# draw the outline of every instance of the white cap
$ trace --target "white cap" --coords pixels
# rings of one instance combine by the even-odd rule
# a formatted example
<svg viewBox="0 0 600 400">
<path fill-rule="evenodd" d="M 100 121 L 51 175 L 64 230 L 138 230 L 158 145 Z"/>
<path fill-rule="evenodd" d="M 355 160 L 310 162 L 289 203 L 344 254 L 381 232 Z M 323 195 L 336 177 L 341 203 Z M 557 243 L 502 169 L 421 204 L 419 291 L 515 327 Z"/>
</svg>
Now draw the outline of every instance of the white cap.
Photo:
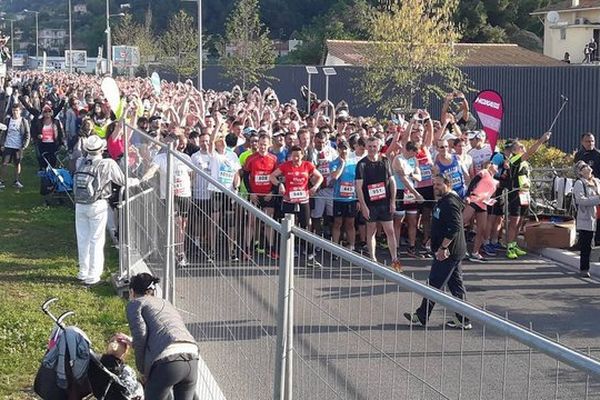
<svg viewBox="0 0 600 400">
<path fill-rule="evenodd" d="M 100 152 L 104 149 L 106 145 L 106 141 L 98 136 L 96 135 L 90 135 L 85 141 L 84 145 L 84 149 L 89 153 L 96 153 Z"/>
</svg>

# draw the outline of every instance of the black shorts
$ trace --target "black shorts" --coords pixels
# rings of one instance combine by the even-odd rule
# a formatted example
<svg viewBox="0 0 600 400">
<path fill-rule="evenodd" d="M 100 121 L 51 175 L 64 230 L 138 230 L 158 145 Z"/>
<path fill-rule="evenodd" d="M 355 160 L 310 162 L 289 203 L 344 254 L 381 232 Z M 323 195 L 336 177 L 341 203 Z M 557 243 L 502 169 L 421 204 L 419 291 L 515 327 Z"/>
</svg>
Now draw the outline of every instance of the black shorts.
<svg viewBox="0 0 600 400">
<path fill-rule="evenodd" d="M 368 206 L 369 212 L 369 219 L 367 222 L 371 223 L 378 222 L 387 222 L 393 220 L 393 216 L 390 210 L 390 204 L 386 202 L 381 204 L 373 205 Z"/>
<path fill-rule="evenodd" d="M 408 211 L 415 211 L 419 209 L 419 204 L 417 203 L 413 199 L 413 202 L 409 204 L 405 204 L 404 201 L 404 189 L 400 190 L 396 190 L 396 210 L 397 212 Z"/>
<path fill-rule="evenodd" d="M 357 214 L 357 201 L 335 201 L 334 199 L 333 206 L 333 216 L 339 218 L 339 217 L 348 218 L 354 218 Z"/>
<path fill-rule="evenodd" d="M 213 192 L 211 200 L 211 211 L 214 213 L 226 213 L 232 211 L 232 201 L 226 194 L 219 192 Z"/>
<path fill-rule="evenodd" d="M 174 196 L 175 201 L 174 203 L 176 215 L 181 216 L 179 217 L 187 218 L 190 210 L 191 202 L 191 198 L 189 197 L 184 197 Z"/>
<path fill-rule="evenodd" d="M 419 212 L 421 212 L 425 209 L 433 209 L 435 197 L 434 193 L 433 186 L 427 186 L 429 187 L 416 188 L 417 192 L 423 197 L 424 201 L 423 203 L 417 205 Z"/>
<path fill-rule="evenodd" d="M 509 216 L 515 217 L 524 216 L 528 209 L 528 206 L 522 206 L 519 197 L 519 191 L 509 192 L 508 199 L 508 210 Z"/>
<path fill-rule="evenodd" d="M 488 208 L 488 213 L 493 215 L 496 216 L 504 216 L 504 199 L 502 195 L 502 190 L 504 189 L 498 188 L 495 193 L 493 197 L 496 201 L 493 206 L 489 207 Z"/>
<path fill-rule="evenodd" d="M 307 229 L 309 225 L 310 217 L 310 205 L 308 202 L 299 204 L 295 203 L 289 203 L 285 201 L 282 201 L 281 210 L 282 213 L 285 217 L 285 214 L 294 214 L 296 218 L 295 223 L 303 229 Z"/>
<path fill-rule="evenodd" d="M 2 162 L 4 163 L 8 163 L 12 162 L 16 165 L 20 163 L 22 158 L 22 150 L 20 149 L 8 148 L 4 148 L 4 150 L 2 154 Z"/>
<path fill-rule="evenodd" d="M 487 212 L 487 208 L 485 209 L 483 209 L 478 205 L 473 202 L 471 202 L 470 201 L 469 206 L 474 209 L 476 213 Z"/>
<path fill-rule="evenodd" d="M 258 199 L 257 206 L 260 209 L 271 208 L 275 208 L 275 196 L 271 194 L 271 198 L 267 201 L 264 195 L 258 195 L 257 198 Z"/>
</svg>

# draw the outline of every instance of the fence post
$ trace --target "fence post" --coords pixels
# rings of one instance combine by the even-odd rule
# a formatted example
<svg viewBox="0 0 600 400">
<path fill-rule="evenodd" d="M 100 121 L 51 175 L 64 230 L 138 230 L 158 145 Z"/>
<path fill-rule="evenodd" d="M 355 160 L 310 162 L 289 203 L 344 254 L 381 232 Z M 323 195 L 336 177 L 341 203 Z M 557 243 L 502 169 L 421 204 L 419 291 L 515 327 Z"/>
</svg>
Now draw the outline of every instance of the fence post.
<svg viewBox="0 0 600 400">
<path fill-rule="evenodd" d="M 130 224 L 130 204 L 129 181 L 129 138 L 126 131 L 127 127 L 126 128 L 125 118 L 123 118 L 121 122 L 121 130 L 124 140 L 124 172 L 126 184 L 124 190 L 124 207 L 120 210 L 119 215 L 123 214 L 122 226 L 119 226 L 119 243 L 125 241 L 125 248 L 120 249 L 121 253 L 125 249 L 123 257 L 126 269 L 126 273 L 122 270 L 120 271 L 121 275 L 119 278 L 121 281 L 124 277 L 129 281 L 131 278 L 131 253 L 130 251 L 131 247 Z"/>
<path fill-rule="evenodd" d="M 174 229 L 174 196 L 172 183 L 173 165 L 173 143 L 170 143 L 167 152 L 166 194 L 166 217 L 167 229 L 166 252 L 166 259 L 164 276 L 165 280 L 164 290 L 165 292 L 164 297 L 173 304 L 174 297 L 173 290 L 174 283 L 171 278 L 174 277 L 175 264 Z"/>
<path fill-rule="evenodd" d="M 294 236 L 291 232 L 294 224 L 294 214 L 286 214 L 282 221 L 280 234 L 281 238 L 280 242 L 281 246 L 280 252 L 277 327 L 276 353 L 273 398 L 275 400 L 290 400 L 292 388 L 291 371 L 291 353 L 293 338 L 293 316 L 292 309 L 293 303 L 292 296 L 294 265 Z"/>
<path fill-rule="evenodd" d="M 509 232 L 508 234 L 509 226 L 509 202 L 508 189 L 504 188 L 502 192 L 503 203 L 504 223 L 504 243 L 507 247 L 508 245 L 508 238 Z"/>
</svg>

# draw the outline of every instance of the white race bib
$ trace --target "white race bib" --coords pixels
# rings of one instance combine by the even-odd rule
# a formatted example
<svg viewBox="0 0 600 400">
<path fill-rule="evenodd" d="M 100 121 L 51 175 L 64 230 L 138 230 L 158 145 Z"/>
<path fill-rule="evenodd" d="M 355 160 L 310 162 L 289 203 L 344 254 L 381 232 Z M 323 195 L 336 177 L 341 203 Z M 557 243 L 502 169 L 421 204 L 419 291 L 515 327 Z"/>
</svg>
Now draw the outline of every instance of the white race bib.
<svg viewBox="0 0 600 400">
<path fill-rule="evenodd" d="M 230 185 L 233 181 L 234 176 L 235 172 L 222 170 L 219 173 L 219 182 L 224 185 L 226 186 Z"/>
<path fill-rule="evenodd" d="M 367 186 L 369 197 L 371 201 L 375 201 L 385 199 L 386 197 L 386 187 L 384 182 L 379 182 L 381 183 L 372 184 Z"/>
<path fill-rule="evenodd" d="M 308 194 L 306 190 L 293 190 L 289 192 L 289 194 L 290 202 L 295 203 L 299 203 L 307 200 L 308 198 Z"/>
<path fill-rule="evenodd" d="M 269 175 L 264 174 L 262 175 L 255 175 L 255 179 L 254 179 L 256 184 L 264 186 L 265 184 L 269 183 Z"/>
<path fill-rule="evenodd" d="M 340 196 L 343 197 L 350 197 L 354 196 L 355 192 L 355 187 L 353 183 L 347 182 L 342 182 L 340 185 Z"/>
</svg>

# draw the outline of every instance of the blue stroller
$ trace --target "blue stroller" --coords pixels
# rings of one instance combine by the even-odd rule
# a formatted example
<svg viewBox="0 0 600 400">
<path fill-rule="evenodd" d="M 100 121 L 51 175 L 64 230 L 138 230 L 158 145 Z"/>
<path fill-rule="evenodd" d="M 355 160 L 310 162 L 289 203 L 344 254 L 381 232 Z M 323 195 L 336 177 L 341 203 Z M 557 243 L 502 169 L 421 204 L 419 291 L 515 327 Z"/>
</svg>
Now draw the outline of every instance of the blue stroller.
<svg viewBox="0 0 600 400">
<path fill-rule="evenodd" d="M 71 195 L 73 188 L 73 180 L 70 172 L 60 165 L 60 168 L 53 168 L 44 153 L 41 158 L 46 162 L 46 169 L 38 171 L 38 175 L 41 179 L 40 193 L 44 198 L 46 205 L 51 205 L 54 199 L 59 204 L 64 204 L 65 200 L 69 198 L 71 204 L 75 204 Z"/>
</svg>

